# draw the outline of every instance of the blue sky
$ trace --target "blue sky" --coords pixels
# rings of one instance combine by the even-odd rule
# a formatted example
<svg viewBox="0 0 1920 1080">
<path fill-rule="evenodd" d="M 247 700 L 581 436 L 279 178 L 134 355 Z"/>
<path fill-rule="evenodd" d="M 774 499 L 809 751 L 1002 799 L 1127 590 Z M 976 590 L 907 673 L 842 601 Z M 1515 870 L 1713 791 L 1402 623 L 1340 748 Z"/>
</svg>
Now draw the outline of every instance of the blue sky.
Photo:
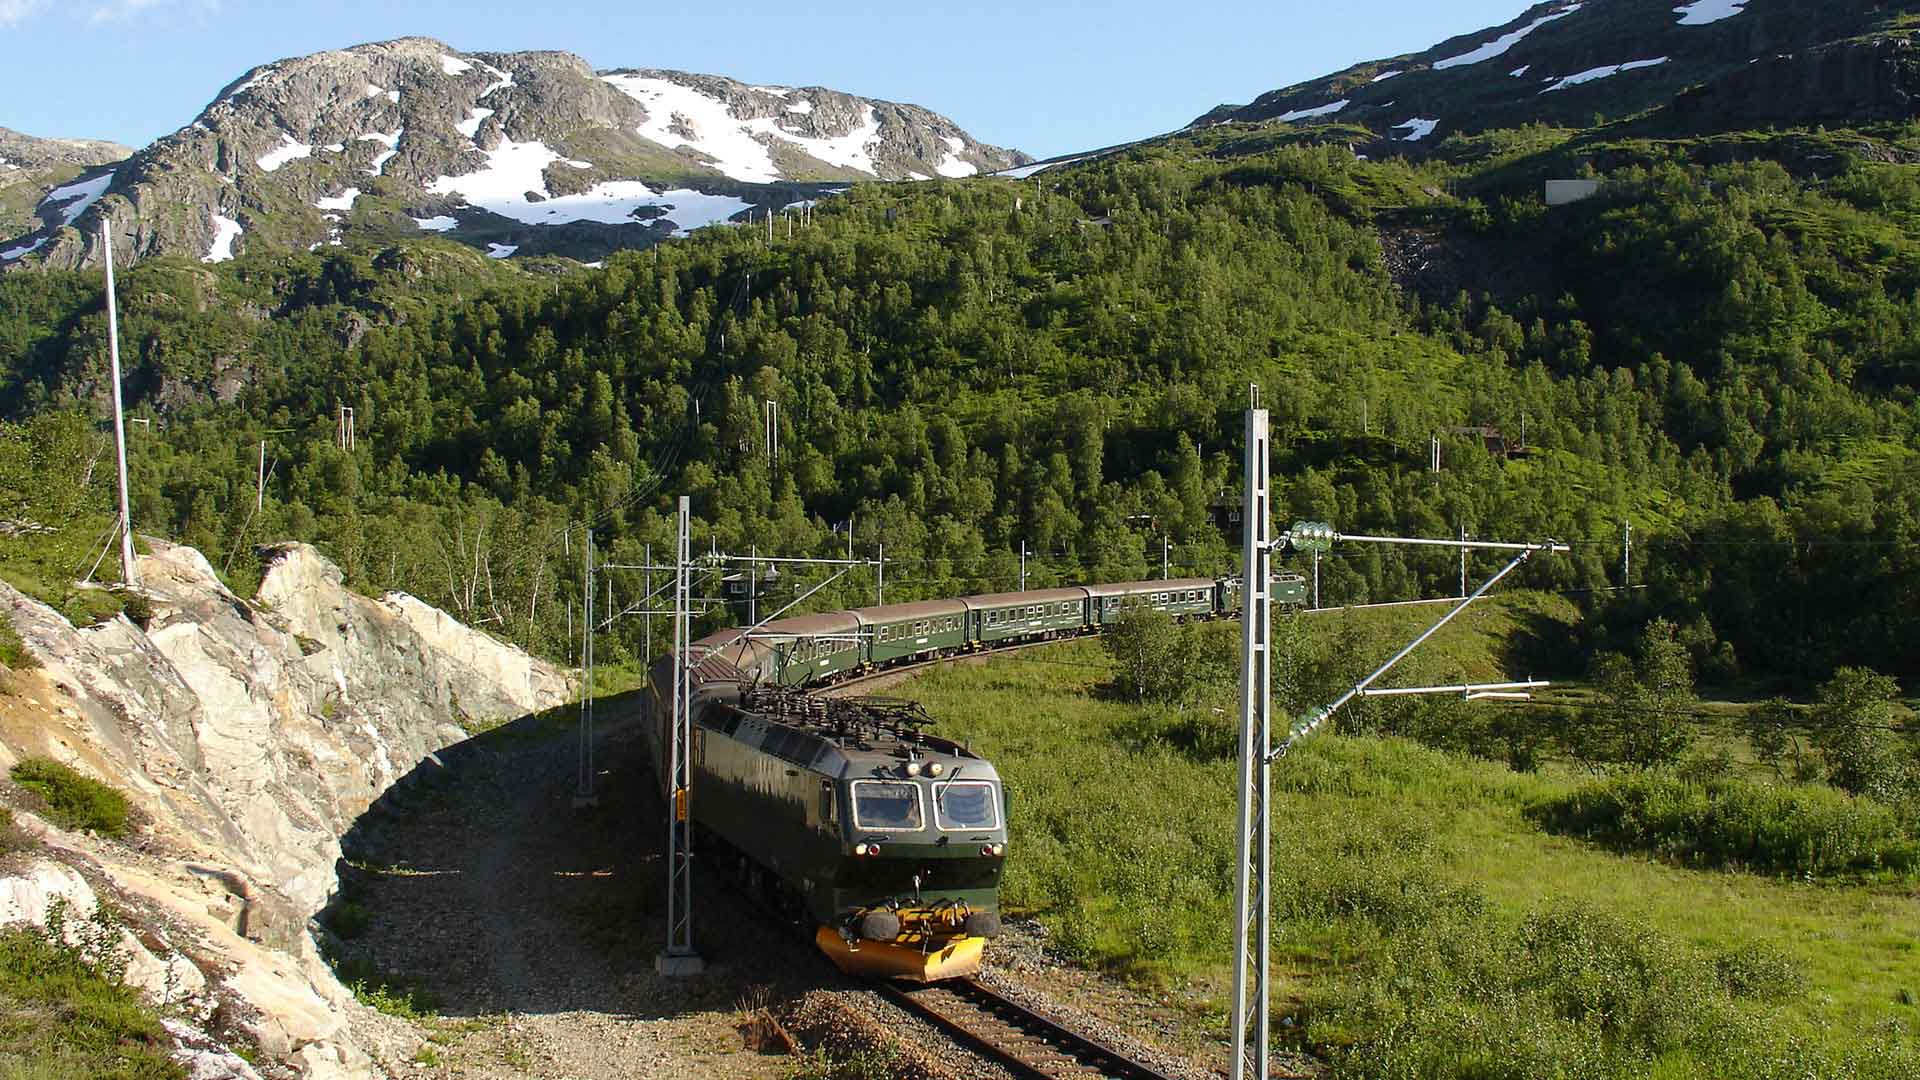
<svg viewBox="0 0 1920 1080">
<path fill-rule="evenodd" d="M 917 103 L 951 116 L 977 138 L 1046 157 L 1174 130 L 1220 102 L 1245 103 L 1259 93 L 1371 59 L 1425 48 L 1445 38 L 1510 20 L 1530 5 L 1524 0 L 1353 0 L 1347 3 L 1251 2 L 1165 3 L 978 0 L 967 4 L 764 2 L 653 4 L 525 0 L 509 4 L 443 0 L 0 0 L 0 125 L 36 135 L 104 138 L 139 146 L 190 122 L 217 91 L 256 63 L 411 34 L 434 36 L 463 51 L 567 50 L 599 67 L 660 67 L 723 74 L 760 84 L 821 85 L 873 97 Z"/>
</svg>

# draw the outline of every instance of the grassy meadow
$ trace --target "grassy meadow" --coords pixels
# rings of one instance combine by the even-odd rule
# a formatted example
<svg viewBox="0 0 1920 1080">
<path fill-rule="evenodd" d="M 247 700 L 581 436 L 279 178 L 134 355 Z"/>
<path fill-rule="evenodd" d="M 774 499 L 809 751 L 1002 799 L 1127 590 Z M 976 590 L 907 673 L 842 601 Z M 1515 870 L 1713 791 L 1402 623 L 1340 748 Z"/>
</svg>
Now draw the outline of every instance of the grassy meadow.
<svg viewBox="0 0 1920 1080">
<path fill-rule="evenodd" d="M 1870 873 L 1752 872 L 1715 868 L 1547 829 L 1553 808 L 1606 782 L 1550 760 L 1531 772 L 1401 739 L 1328 733 L 1305 741 L 1274 769 L 1276 1031 L 1330 1059 L 1343 1077 L 1716 1077 L 1919 1076 L 1920 892 L 1910 863 Z M 1014 846 L 1002 899 L 1011 910 L 1038 915 L 1060 953 L 1080 963 L 1179 990 L 1204 1021 L 1223 1028 L 1230 999 L 1237 777 L 1233 657 L 1180 707 L 1130 704 L 1112 692 L 1114 668 L 1099 641 L 1083 641 L 928 673 L 900 690 L 925 703 L 947 733 L 991 758 L 1011 785 Z M 1574 616 L 1554 597 L 1516 593 L 1470 611 L 1425 649 L 1402 681 L 1527 674 L 1514 660 L 1538 653 Z M 1303 617 L 1276 699 L 1321 693 L 1331 673 L 1380 658 L 1440 612 L 1434 608 Z M 1438 703 L 1430 723 L 1478 724 L 1512 706 Z M 1350 718 L 1361 730 L 1374 726 L 1363 710 Z"/>
</svg>

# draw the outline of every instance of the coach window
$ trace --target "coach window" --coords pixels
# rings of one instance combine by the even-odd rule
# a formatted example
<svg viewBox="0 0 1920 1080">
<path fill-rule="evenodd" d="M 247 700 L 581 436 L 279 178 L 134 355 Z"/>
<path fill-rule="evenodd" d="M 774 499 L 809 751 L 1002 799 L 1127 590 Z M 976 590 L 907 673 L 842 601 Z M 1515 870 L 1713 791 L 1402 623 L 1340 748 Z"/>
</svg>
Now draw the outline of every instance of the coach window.
<svg viewBox="0 0 1920 1080">
<path fill-rule="evenodd" d="M 854 800 L 854 824 L 857 829 L 885 831 L 917 831 L 925 827 L 919 785 L 907 782 L 864 780 L 852 784 Z"/>
</svg>

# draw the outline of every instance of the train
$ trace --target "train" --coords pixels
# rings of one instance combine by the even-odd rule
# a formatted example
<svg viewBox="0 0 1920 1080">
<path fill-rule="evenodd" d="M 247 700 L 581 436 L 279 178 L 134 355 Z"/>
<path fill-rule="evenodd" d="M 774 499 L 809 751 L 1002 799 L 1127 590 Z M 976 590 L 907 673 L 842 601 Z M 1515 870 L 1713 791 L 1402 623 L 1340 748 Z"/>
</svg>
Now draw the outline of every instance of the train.
<svg viewBox="0 0 1920 1080">
<path fill-rule="evenodd" d="M 1001 931 L 998 890 L 1009 848 L 1010 795 L 993 765 L 968 747 L 931 733 L 932 718 L 915 703 L 876 697 L 829 698 L 821 689 L 893 666 L 1097 633 L 1134 610 L 1151 609 L 1184 621 L 1234 616 L 1242 603 L 1239 580 L 1191 578 L 1088 585 L 959 597 L 803 615 L 722 631 L 692 643 L 687 672 L 691 725 L 689 792 L 670 792 L 669 745 L 676 657 L 663 657 L 650 671 L 645 741 L 663 801 L 684 807 L 705 862 L 729 861 L 745 887 L 814 926 L 814 942 L 843 972 L 927 983 L 979 971 L 985 943 Z M 1282 574 L 1272 581 L 1275 603 L 1298 607 L 1307 601 L 1307 582 L 1298 574 Z"/>
</svg>

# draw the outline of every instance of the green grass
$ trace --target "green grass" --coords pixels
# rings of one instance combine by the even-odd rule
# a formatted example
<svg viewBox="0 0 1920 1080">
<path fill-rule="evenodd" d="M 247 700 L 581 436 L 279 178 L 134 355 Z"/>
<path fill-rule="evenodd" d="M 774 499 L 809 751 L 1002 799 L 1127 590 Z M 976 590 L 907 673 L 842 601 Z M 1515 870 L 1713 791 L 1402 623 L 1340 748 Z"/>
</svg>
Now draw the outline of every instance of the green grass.
<svg viewBox="0 0 1920 1080">
<path fill-rule="evenodd" d="M 115 971 L 103 971 L 87 961 L 82 945 L 66 944 L 54 930 L 36 927 L 0 928 L 0 1075 L 10 1080 L 69 1080 L 78 1076 L 98 1080 L 183 1080 L 186 1071 L 166 1055 L 170 1042 L 156 1015 L 142 1003 L 138 991 L 123 984 Z M 83 926 L 81 941 L 98 938 Z"/>
<path fill-rule="evenodd" d="M 1887 885 L 1827 884 L 1688 868 L 1544 832 L 1528 811 L 1579 789 L 1581 778 L 1551 769 L 1534 774 L 1396 739 L 1327 735 L 1304 742 L 1274 770 L 1276 1008 L 1295 1022 L 1282 1027 L 1352 1076 L 1770 1076 L 1792 1065 L 1812 1075 L 1913 1076 L 1920 964 L 1911 929 L 1920 923 L 1920 896 Z M 929 674 L 901 688 L 997 766 L 1012 788 L 1013 847 L 1002 897 L 1010 911 L 1038 914 L 1061 952 L 1087 965 L 1182 990 L 1199 1016 L 1220 1024 L 1230 998 L 1237 783 L 1230 685 L 1186 709 L 1125 706 L 1105 690 L 1113 675 L 1098 643 L 1080 642 Z M 1498 601 L 1437 638 L 1424 663 L 1476 677 L 1499 673 L 1538 597 Z M 1358 663 L 1388 655 L 1431 612 L 1321 617 L 1307 651 L 1331 641 Z M 1500 706 L 1482 705 L 1455 714 L 1466 724 Z"/>
<path fill-rule="evenodd" d="M 18 853 L 30 850 L 37 846 L 38 842 L 18 827 L 9 808 L 0 805 L 0 859 Z"/>
<path fill-rule="evenodd" d="M 39 666 L 37 658 L 29 651 L 9 621 L 0 617 L 0 664 L 15 671 L 31 670 Z"/>
<path fill-rule="evenodd" d="M 76 583 L 87 575 L 104 546 L 111 521 L 109 514 L 87 514 L 53 533 L 0 537 L 0 579 L 27 595 L 53 607 L 76 626 L 89 626 L 112 618 L 124 608 L 120 595 L 99 587 L 79 587 Z M 118 561 L 110 556 L 100 562 L 94 581 L 108 585 L 119 581 Z M 4 652 L 0 650 L 0 661 L 17 668 Z"/>
<path fill-rule="evenodd" d="M 407 1020 L 420 1021 L 437 1017 L 438 1000 L 416 981 L 384 971 L 372 962 L 363 958 L 328 957 L 336 975 L 360 1003 L 388 1015 Z"/>
<path fill-rule="evenodd" d="M 27 758 L 12 767 L 11 776 L 16 783 L 44 799 L 46 816 L 64 829 L 89 830 L 112 837 L 125 837 L 129 831 L 129 807 L 124 795 L 110 786 L 86 777 L 66 766 L 46 758 Z"/>
<path fill-rule="evenodd" d="M 1698 783 L 1663 774 L 1632 774 L 1597 783 L 1536 807 L 1534 817 L 1552 829 L 1624 849 L 1653 852 L 1685 864 L 1752 869 L 1756 872 L 1812 876 L 1887 875 L 1911 880 L 1920 869 L 1920 839 L 1895 808 L 1822 785 L 1776 785 L 1729 779 Z"/>
</svg>

